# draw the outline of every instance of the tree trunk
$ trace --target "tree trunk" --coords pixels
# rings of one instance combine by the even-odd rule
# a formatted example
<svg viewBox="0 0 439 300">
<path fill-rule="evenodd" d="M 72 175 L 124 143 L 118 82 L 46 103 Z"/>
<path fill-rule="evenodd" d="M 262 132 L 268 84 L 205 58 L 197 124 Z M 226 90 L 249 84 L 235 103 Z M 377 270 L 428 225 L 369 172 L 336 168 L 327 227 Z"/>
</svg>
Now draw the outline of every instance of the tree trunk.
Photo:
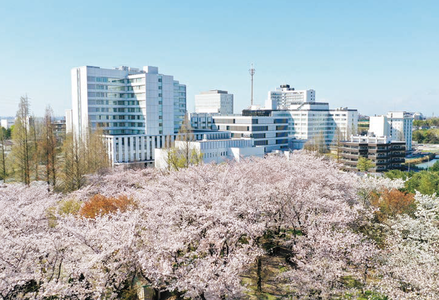
<svg viewBox="0 0 439 300">
<path fill-rule="evenodd" d="M 257 260 L 257 279 L 258 277 L 257 284 L 257 290 L 260 292 L 262 292 L 262 260 L 260 256 Z"/>
</svg>

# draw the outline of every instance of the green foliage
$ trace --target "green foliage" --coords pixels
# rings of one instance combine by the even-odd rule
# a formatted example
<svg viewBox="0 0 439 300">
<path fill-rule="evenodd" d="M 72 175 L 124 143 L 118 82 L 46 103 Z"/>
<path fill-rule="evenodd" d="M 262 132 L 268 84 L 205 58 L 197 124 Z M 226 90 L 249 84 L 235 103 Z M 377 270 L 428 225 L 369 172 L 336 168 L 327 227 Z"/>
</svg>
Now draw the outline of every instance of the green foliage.
<svg viewBox="0 0 439 300">
<path fill-rule="evenodd" d="M 418 142 L 419 143 L 435 144 L 439 144 L 439 129 L 420 129 L 422 130 L 417 130 L 413 132 L 412 137 L 413 140 Z"/>
<path fill-rule="evenodd" d="M 17 112 L 17 116 L 12 134 L 13 146 L 10 155 L 12 159 L 12 168 L 17 171 L 16 176 L 20 178 L 20 180 L 27 185 L 29 185 L 31 180 L 31 172 L 34 165 L 35 151 L 36 153 L 35 144 L 35 136 L 33 133 L 35 132 L 34 123 L 30 114 L 29 107 L 29 102 L 27 97 L 21 97 L 19 105 L 19 109 Z M 37 173 L 37 169 L 34 169 L 36 177 L 38 177 Z"/>
<path fill-rule="evenodd" d="M 5 128 L 1 128 L 2 130 L 0 130 L 0 180 L 6 180 L 7 176 L 6 161 L 7 156 L 6 153 L 5 142 L 6 138 L 5 137 L 5 133 L 3 130 Z"/>
<path fill-rule="evenodd" d="M 79 211 L 81 207 L 81 202 L 75 199 L 65 199 L 67 200 L 62 200 L 59 204 L 58 209 L 58 213 L 66 215 L 69 214 L 77 214 Z"/>
<path fill-rule="evenodd" d="M 431 195 L 435 193 L 439 192 L 439 173 L 426 171 L 422 171 L 415 174 L 406 182 L 406 189 L 413 194 L 416 190 L 423 194 Z"/>
<path fill-rule="evenodd" d="M 412 176 L 415 173 L 413 172 L 404 172 L 400 170 L 391 170 L 385 173 L 384 174 L 385 177 L 393 180 L 394 179 L 401 179 L 405 180 Z"/>
<path fill-rule="evenodd" d="M 364 157 L 360 157 L 358 160 L 357 167 L 358 170 L 362 172 L 367 172 L 367 171 L 375 166 L 372 161 Z"/>
<path fill-rule="evenodd" d="M 169 171 L 170 170 L 177 170 L 188 167 L 191 165 L 197 165 L 201 163 L 203 159 L 203 154 L 195 149 L 185 149 L 191 145 L 185 144 L 182 148 L 176 148 L 174 147 L 166 150 L 166 158 Z"/>
<path fill-rule="evenodd" d="M 195 141 L 193 130 L 189 122 L 185 119 L 180 129 L 177 139 L 178 146 L 173 147 L 166 149 L 166 162 L 169 170 L 178 170 L 182 168 L 186 168 L 192 165 L 197 165 L 203 162 L 203 154 L 198 150 L 192 146 L 191 142 Z"/>
<path fill-rule="evenodd" d="M 401 179 L 406 180 L 405 185 L 405 189 L 402 190 L 412 193 L 418 191 L 423 194 L 431 195 L 435 193 L 439 194 L 439 163 L 435 163 L 433 167 L 428 171 L 422 171 L 417 173 L 411 172 L 408 173 L 395 170 L 390 171 L 385 173 L 384 176 L 391 179 Z"/>
<path fill-rule="evenodd" d="M 424 126 L 430 127 L 433 126 L 439 126 L 439 119 L 438 117 L 434 117 L 424 120 L 415 120 L 413 121 L 413 125 L 417 127 Z"/>
<path fill-rule="evenodd" d="M 3 136 L 5 140 L 7 140 L 11 139 L 12 133 L 12 129 L 13 125 L 11 128 L 7 129 L 3 128 L 5 127 L 0 127 L 0 135 L 2 135 Z"/>
<path fill-rule="evenodd" d="M 79 200 L 73 199 L 64 199 L 58 203 L 58 206 L 52 207 L 48 209 L 47 213 L 49 225 L 51 228 L 55 227 L 57 223 L 57 219 L 56 216 L 57 214 L 62 215 L 67 215 L 69 214 L 76 215 L 78 214 L 82 204 Z"/>
<path fill-rule="evenodd" d="M 365 292 L 361 294 L 358 298 L 360 300 L 388 300 L 388 297 L 379 293 L 371 291 L 365 291 Z"/>
</svg>

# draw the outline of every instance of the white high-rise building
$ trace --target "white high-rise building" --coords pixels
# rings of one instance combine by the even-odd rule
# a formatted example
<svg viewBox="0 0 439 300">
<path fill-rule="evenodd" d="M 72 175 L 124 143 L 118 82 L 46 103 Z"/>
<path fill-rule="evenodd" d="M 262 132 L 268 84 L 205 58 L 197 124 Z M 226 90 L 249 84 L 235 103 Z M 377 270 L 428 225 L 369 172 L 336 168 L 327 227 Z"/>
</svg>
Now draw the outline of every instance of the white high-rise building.
<svg viewBox="0 0 439 300">
<path fill-rule="evenodd" d="M 296 106 L 305 103 L 310 103 L 315 102 L 315 91 L 311 89 L 305 90 L 296 90 L 288 85 L 282 85 L 273 91 L 268 91 L 268 99 L 266 100 L 265 107 L 268 109 L 275 109 L 273 110 L 282 109 L 289 109 L 293 106 Z"/>
<path fill-rule="evenodd" d="M 323 139 L 326 145 L 330 145 L 335 143 L 339 140 L 347 140 L 351 134 L 356 134 L 358 123 L 358 111 L 354 109 L 343 108 L 329 109 L 328 103 L 315 102 L 313 103 L 305 103 L 293 109 L 272 111 L 272 115 L 278 117 L 288 117 L 288 136 L 290 139 L 290 148 L 295 149 L 301 149 L 307 141 L 314 139 Z"/>
<path fill-rule="evenodd" d="M 372 135 L 374 135 L 377 137 L 388 137 L 390 140 L 390 128 L 388 122 L 387 116 L 383 115 L 379 115 L 381 116 L 370 116 L 369 121 L 369 128 L 368 132 Z"/>
<path fill-rule="evenodd" d="M 404 111 L 400 111 L 398 112 L 390 112 L 386 115 L 376 116 L 370 117 L 369 133 L 373 134 L 376 136 L 385 136 L 390 137 L 392 141 L 406 141 L 406 150 L 409 151 L 412 149 L 412 138 L 413 116 L 412 114 Z"/>
<path fill-rule="evenodd" d="M 254 146 L 264 146 L 266 152 L 289 149 L 301 149 L 306 142 L 315 139 L 323 140 L 328 146 L 342 140 L 346 140 L 357 133 L 358 123 L 358 110 L 345 108 L 330 109 L 328 103 L 315 101 L 315 90 L 295 90 L 288 85 L 283 85 L 279 88 L 269 92 L 269 98 L 264 109 L 252 107 L 243 111 L 243 116 L 214 116 L 197 113 L 191 114 L 191 125 L 197 129 L 213 129 L 231 131 L 234 137 L 247 136 L 254 138 Z M 282 120 L 285 124 L 269 125 L 260 132 L 253 132 L 261 128 L 252 124 L 273 124 Z M 248 124 L 253 126 L 239 126 L 235 124 Z"/>
<path fill-rule="evenodd" d="M 288 85 L 282 85 L 274 91 L 269 91 L 266 103 L 266 109 L 273 110 L 273 115 L 289 117 L 289 136 L 291 140 L 290 146 L 294 149 L 298 149 L 302 148 L 305 142 L 315 138 L 323 138 L 326 144 L 329 145 L 337 139 L 342 139 L 347 140 L 349 136 L 357 133 L 358 119 L 358 111 L 355 109 L 342 108 L 330 109 L 328 103 L 324 102 L 316 102 L 315 91 L 311 89 L 305 90 L 296 90 Z"/>
<path fill-rule="evenodd" d="M 85 133 L 88 126 L 102 128 L 105 134 L 114 135 L 169 135 L 178 132 L 186 114 L 186 86 L 178 82 L 170 75 L 159 74 L 157 67 L 146 66 L 141 69 L 127 67 L 123 66 L 115 69 L 105 69 L 98 67 L 85 66 L 72 69 L 71 73 L 72 85 L 72 125 L 74 133 L 81 135 Z"/>
<path fill-rule="evenodd" d="M 228 94 L 228 91 L 216 90 L 210 90 L 212 91 L 202 92 L 198 95 L 195 95 L 195 113 L 207 113 L 224 115 L 233 114 L 233 94 Z"/>
</svg>

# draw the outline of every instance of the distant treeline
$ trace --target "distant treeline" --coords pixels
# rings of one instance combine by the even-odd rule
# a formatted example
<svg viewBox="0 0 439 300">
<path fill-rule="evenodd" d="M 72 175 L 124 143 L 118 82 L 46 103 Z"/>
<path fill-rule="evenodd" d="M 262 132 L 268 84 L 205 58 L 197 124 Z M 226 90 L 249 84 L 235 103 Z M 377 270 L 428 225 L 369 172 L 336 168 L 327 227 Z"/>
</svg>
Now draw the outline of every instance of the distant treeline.
<svg viewBox="0 0 439 300">
<path fill-rule="evenodd" d="M 405 180 L 405 187 L 402 191 L 413 193 L 419 192 L 428 195 L 439 194 L 439 162 L 436 162 L 428 171 L 414 172 L 405 172 L 398 170 L 392 170 L 385 173 L 384 176 L 391 179 L 401 179 Z"/>
<path fill-rule="evenodd" d="M 422 130 L 417 130 L 413 132 L 412 139 L 417 142 L 419 143 L 438 144 L 439 144 L 439 129 L 420 129 Z"/>
<path fill-rule="evenodd" d="M 417 127 L 424 126 L 430 127 L 433 126 L 439 126 L 439 117 L 434 117 L 436 118 L 431 118 L 424 120 L 415 120 L 413 121 L 413 125 Z"/>
</svg>

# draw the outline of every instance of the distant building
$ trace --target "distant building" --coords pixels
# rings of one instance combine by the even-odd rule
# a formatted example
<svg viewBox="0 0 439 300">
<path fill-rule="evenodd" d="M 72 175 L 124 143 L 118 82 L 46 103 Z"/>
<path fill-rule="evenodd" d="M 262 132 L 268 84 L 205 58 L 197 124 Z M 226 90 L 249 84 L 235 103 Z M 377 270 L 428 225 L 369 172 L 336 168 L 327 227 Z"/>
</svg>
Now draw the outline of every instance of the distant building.
<svg viewBox="0 0 439 300">
<path fill-rule="evenodd" d="M 406 150 L 409 151 L 412 149 L 412 138 L 413 116 L 411 113 L 401 111 L 399 112 L 390 112 L 386 115 L 376 116 L 370 116 L 369 134 L 377 136 L 385 136 L 389 137 L 393 141 L 406 141 Z"/>
<path fill-rule="evenodd" d="M 288 85 L 283 85 L 279 88 L 269 92 L 269 98 L 266 102 L 266 107 L 262 108 L 254 106 L 248 109 L 243 110 L 242 116 L 224 116 L 201 114 L 191 114 L 191 124 L 194 129 L 213 129 L 232 132 L 232 137 L 247 136 L 254 138 L 255 146 L 264 146 L 267 153 L 275 150 L 302 149 L 305 143 L 317 139 L 322 140 L 327 147 L 339 140 L 346 140 L 350 135 L 357 134 L 358 124 L 358 110 L 345 107 L 330 110 L 328 102 L 315 102 L 315 90 L 295 90 Z M 270 124 L 263 132 L 255 132 L 254 128 L 260 128 L 251 122 L 259 122 L 255 124 Z M 274 119 L 285 123 L 275 126 L 271 125 Z M 253 124 L 245 127 L 236 124 Z"/>
<path fill-rule="evenodd" d="M 264 147 L 253 147 L 253 143 L 251 139 L 233 139 L 230 132 L 204 132 L 202 140 L 188 141 L 175 141 L 175 148 L 180 149 L 184 149 L 184 147 L 190 147 L 188 148 L 202 154 L 203 163 L 220 163 L 229 160 L 239 161 L 242 159 L 250 156 L 255 157 L 264 157 Z M 160 168 L 168 168 L 166 149 L 155 149 L 155 167 Z"/>
<path fill-rule="evenodd" d="M 404 141 L 393 141 L 388 137 L 352 136 L 350 141 L 345 141 L 341 143 L 341 161 L 347 170 L 356 171 L 359 158 L 363 157 L 371 160 L 375 165 L 375 167 L 368 171 L 376 172 L 383 172 L 394 169 L 400 169 L 402 168 L 401 164 L 405 161 L 404 156 L 405 158 L 406 145 Z"/>
<path fill-rule="evenodd" d="M 425 120 L 426 118 L 423 114 L 419 112 L 414 112 L 416 113 L 412 113 L 414 121 L 415 120 Z"/>
<path fill-rule="evenodd" d="M 68 109 L 66 110 L 65 111 L 65 117 L 66 129 L 66 133 L 71 133 L 73 130 L 73 111 L 72 109 Z"/>
<path fill-rule="evenodd" d="M 200 130 L 214 130 L 215 128 L 212 116 L 212 114 L 206 113 L 193 113 L 189 114 L 189 115 L 191 127 Z"/>
<path fill-rule="evenodd" d="M 229 116 L 212 116 L 214 127 L 217 130 L 230 132 L 232 138 L 249 138 L 253 139 L 253 146 L 259 146 L 264 148 L 265 153 L 271 152 L 274 150 L 289 150 L 288 129 L 288 118 L 270 114 L 269 111 L 267 115 L 247 114 L 243 110 L 243 115 Z"/>
<path fill-rule="evenodd" d="M 52 125 L 52 129 L 56 138 L 58 139 L 62 139 L 65 137 L 66 131 L 66 123 L 65 119 L 61 119 L 63 120 L 54 120 L 51 125 Z"/>
<path fill-rule="evenodd" d="M 228 91 L 216 90 L 210 90 L 212 91 L 202 92 L 198 95 L 195 95 L 195 113 L 204 113 L 217 114 L 224 115 L 233 114 L 233 94 L 228 94 Z"/>
<path fill-rule="evenodd" d="M 1 119 L 0 123 L 0 127 L 2 127 L 6 129 L 12 128 L 10 127 L 13 126 L 15 121 L 13 118 L 8 118 L 6 119 Z"/>
<path fill-rule="evenodd" d="M 268 98 L 266 102 L 265 109 L 272 110 L 274 115 L 289 117 L 289 134 L 292 149 L 301 149 L 306 142 L 318 138 L 323 139 L 328 146 L 334 143 L 335 139 L 346 139 L 353 134 L 357 134 L 358 124 L 358 110 L 345 107 L 330 110 L 328 102 L 316 102 L 316 93 L 313 89 L 303 90 L 296 90 L 288 85 L 281 85 L 280 87 L 268 93 Z"/>
<path fill-rule="evenodd" d="M 296 90 L 288 85 L 281 85 L 281 86 L 273 91 L 269 91 L 265 106 L 268 109 L 278 110 L 289 109 L 293 106 L 296 106 L 305 103 L 315 102 L 315 91 L 311 89 L 307 90 Z"/>
</svg>

